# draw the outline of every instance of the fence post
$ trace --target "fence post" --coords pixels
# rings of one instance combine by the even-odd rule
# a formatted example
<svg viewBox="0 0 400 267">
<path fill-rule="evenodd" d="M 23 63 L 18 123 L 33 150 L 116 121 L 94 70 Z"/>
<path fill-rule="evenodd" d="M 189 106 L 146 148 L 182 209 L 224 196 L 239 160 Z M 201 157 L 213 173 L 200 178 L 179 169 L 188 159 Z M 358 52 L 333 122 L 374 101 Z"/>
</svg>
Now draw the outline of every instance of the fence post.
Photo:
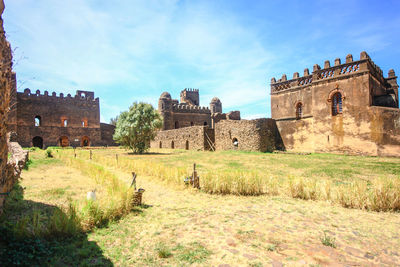
<svg viewBox="0 0 400 267">
<path fill-rule="evenodd" d="M 90 160 L 92 160 L 92 150 L 90 150 Z"/>
</svg>

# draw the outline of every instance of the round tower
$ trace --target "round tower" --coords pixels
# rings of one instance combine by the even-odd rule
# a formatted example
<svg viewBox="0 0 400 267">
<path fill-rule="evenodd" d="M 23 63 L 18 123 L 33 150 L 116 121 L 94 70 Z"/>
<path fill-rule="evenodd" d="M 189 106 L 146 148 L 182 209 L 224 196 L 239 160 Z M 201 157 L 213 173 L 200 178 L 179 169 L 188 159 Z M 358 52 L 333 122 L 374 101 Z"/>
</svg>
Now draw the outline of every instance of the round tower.
<svg viewBox="0 0 400 267">
<path fill-rule="evenodd" d="M 211 113 L 222 113 L 222 104 L 219 98 L 216 97 L 212 98 L 212 99 L 210 103 L 210 107 Z"/>
<path fill-rule="evenodd" d="M 158 110 L 160 113 L 163 119 L 163 126 L 162 130 L 164 130 L 173 129 L 172 114 L 172 100 L 171 95 L 167 92 L 163 92 L 160 97 L 158 103 Z"/>
</svg>

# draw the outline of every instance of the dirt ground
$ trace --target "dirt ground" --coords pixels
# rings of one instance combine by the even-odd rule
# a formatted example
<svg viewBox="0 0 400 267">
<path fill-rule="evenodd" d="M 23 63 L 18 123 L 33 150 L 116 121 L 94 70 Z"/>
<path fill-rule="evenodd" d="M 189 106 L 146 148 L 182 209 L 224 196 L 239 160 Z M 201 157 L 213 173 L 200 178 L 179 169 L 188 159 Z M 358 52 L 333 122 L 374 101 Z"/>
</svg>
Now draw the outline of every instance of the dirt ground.
<svg viewBox="0 0 400 267">
<path fill-rule="evenodd" d="M 143 197 L 144 206 L 140 215 L 131 214 L 106 228 L 97 229 L 89 234 L 89 239 L 97 243 L 106 257 L 118 266 L 304 266 L 400 266 L 400 213 L 379 213 L 348 209 L 325 202 L 306 201 L 282 197 L 261 196 L 253 197 L 211 195 L 191 189 L 183 190 L 160 182 L 152 177 L 146 177 L 138 174 L 138 186 L 146 190 Z M 84 200 L 87 192 L 95 186 L 93 179 L 83 176 L 80 172 L 58 163 L 36 167 L 22 174 L 26 199 L 61 205 L 68 199 Z M 131 180 L 131 174 L 110 169 L 128 184 Z M 159 255 L 160 247 L 169 253 L 164 257 Z"/>
</svg>

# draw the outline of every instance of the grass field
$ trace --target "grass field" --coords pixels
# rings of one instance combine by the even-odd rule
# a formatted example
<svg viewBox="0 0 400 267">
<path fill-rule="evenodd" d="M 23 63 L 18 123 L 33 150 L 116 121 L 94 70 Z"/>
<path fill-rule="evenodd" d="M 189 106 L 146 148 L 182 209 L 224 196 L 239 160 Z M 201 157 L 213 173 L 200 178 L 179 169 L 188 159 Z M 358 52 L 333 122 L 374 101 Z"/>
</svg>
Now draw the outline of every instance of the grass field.
<svg viewBox="0 0 400 267">
<path fill-rule="evenodd" d="M 55 209 L 66 213 L 73 202 L 81 227 L 80 233 L 67 236 L 38 236 L 11 243 L 5 249 L 16 251 L 13 260 L 24 258 L 28 264 L 38 262 L 43 265 L 126 266 L 215 266 L 222 264 L 233 266 L 313 266 L 359 265 L 364 266 L 395 266 L 400 260 L 400 234 L 400 214 L 396 212 L 377 212 L 358 209 L 348 209 L 333 197 L 327 198 L 319 195 L 313 200 L 306 200 L 299 195 L 299 183 L 304 182 L 306 188 L 311 181 L 318 181 L 315 191 L 326 193 L 327 189 L 321 185 L 328 182 L 333 196 L 344 186 L 357 191 L 347 191 L 355 195 L 360 192 L 371 194 L 376 191 L 378 182 L 384 180 L 393 182 L 392 187 L 381 192 L 392 193 L 400 176 L 400 159 L 318 154 L 304 155 L 252 153 L 233 151 L 211 153 L 173 150 L 154 151 L 145 155 L 132 155 L 121 149 L 94 149 L 91 161 L 88 150 L 78 150 L 75 159 L 74 150 L 54 150 L 54 158 L 47 158 L 44 151 L 31 152 L 32 162 L 27 170 L 22 173 L 21 187 L 25 188 L 23 200 L 12 202 L 7 212 L 9 218 L 1 217 L 0 225 L 16 224 L 21 217 L 37 218 L 26 223 L 31 232 L 46 221 Z M 130 194 L 131 171 L 138 173 L 137 185 L 146 189 L 143 206 L 126 209 L 126 194 Z M 183 178 L 191 173 L 193 163 L 197 164 L 202 190 L 187 188 L 183 185 Z M 97 188 L 96 214 L 89 213 L 86 192 Z M 215 177 L 220 179 L 213 183 L 215 188 L 226 188 L 223 192 L 214 191 L 203 181 Z M 93 220 L 99 214 L 108 221 L 96 224 Z M 0 252 L 5 250 L 0 241 Z M 365 183 L 366 187 L 353 187 Z"/>
</svg>

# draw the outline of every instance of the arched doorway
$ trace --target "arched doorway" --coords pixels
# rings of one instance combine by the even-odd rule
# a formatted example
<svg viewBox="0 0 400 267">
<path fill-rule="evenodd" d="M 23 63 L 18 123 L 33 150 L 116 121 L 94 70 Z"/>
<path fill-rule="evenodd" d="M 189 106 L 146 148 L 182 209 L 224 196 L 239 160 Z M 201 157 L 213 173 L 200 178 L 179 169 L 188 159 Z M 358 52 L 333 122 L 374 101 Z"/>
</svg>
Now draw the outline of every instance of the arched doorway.
<svg viewBox="0 0 400 267">
<path fill-rule="evenodd" d="M 159 148 L 162 148 L 162 141 L 160 141 L 159 144 Z"/>
<path fill-rule="evenodd" d="M 69 140 L 67 136 L 63 136 L 59 138 L 59 145 L 62 147 L 68 147 L 69 145 Z"/>
<path fill-rule="evenodd" d="M 234 149 L 237 149 L 239 144 L 239 143 L 237 138 L 233 138 L 232 141 L 232 142 Z"/>
<path fill-rule="evenodd" d="M 90 141 L 89 137 L 85 136 L 83 136 L 81 140 L 81 146 L 83 147 L 90 146 Z"/>
<path fill-rule="evenodd" d="M 171 148 L 174 149 L 174 141 L 171 141 Z"/>
<path fill-rule="evenodd" d="M 189 150 L 189 141 L 187 140 L 185 145 L 185 149 L 188 150 Z"/>
<path fill-rule="evenodd" d="M 39 136 L 37 136 L 32 139 L 32 143 L 33 147 L 37 147 L 41 149 L 43 148 L 43 138 Z"/>
</svg>

